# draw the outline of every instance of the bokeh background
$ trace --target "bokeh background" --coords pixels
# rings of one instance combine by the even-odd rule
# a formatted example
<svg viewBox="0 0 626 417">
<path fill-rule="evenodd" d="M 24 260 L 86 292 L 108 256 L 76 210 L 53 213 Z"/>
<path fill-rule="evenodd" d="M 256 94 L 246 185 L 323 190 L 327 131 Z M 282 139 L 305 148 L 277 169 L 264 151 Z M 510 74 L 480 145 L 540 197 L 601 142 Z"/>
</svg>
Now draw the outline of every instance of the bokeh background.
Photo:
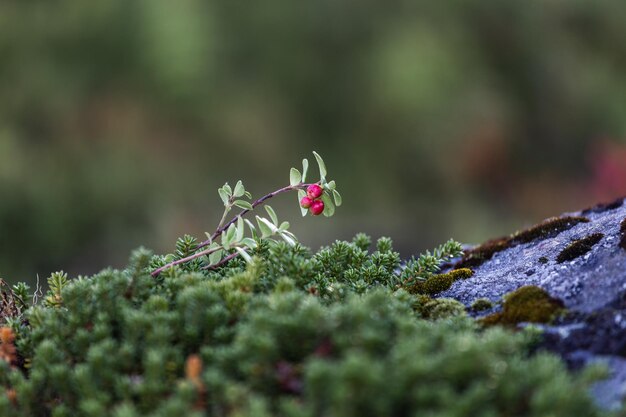
<svg viewBox="0 0 626 417">
<path fill-rule="evenodd" d="M 334 218 L 301 218 L 293 196 L 283 196 L 272 202 L 282 219 L 288 220 L 303 243 L 313 248 L 362 231 L 374 236 L 389 235 L 405 257 L 452 237 L 468 243 L 511 232 L 549 216 L 626 195 L 626 1 L 551 0 L 515 2 L 492 0 L 406 1 L 341 0 L 248 2 L 188 0 L 29 1 L 0 1 L 0 275 L 10 282 L 44 277 L 61 268 L 73 274 L 90 274 L 106 266 L 122 267 L 131 250 L 141 244 L 160 252 L 171 251 L 176 237 L 188 233 L 201 237 L 214 229 L 222 210 L 216 188 L 241 178 L 256 197 L 286 184 L 289 170 L 315 149 L 322 154 L 345 199 Z"/>
</svg>

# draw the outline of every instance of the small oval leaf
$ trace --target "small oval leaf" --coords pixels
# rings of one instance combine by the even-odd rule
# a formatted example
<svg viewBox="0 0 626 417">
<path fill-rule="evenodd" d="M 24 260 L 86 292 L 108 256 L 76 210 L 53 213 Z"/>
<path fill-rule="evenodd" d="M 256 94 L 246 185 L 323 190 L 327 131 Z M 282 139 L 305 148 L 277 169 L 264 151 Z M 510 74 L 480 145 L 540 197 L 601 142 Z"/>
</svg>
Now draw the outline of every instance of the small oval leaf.
<svg viewBox="0 0 626 417">
<path fill-rule="evenodd" d="M 298 204 L 300 208 L 302 216 L 303 217 L 305 217 L 308 211 L 308 209 L 300 206 L 300 200 L 304 197 L 306 196 L 306 192 L 303 190 L 299 190 L 298 193 Z"/>
<path fill-rule="evenodd" d="M 301 173 L 295 168 L 291 168 L 290 173 L 290 185 L 293 186 L 300 184 L 302 177 Z"/>
<path fill-rule="evenodd" d="M 258 226 L 261 231 L 262 235 L 261 236 L 262 238 L 266 238 L 272 235 L 273 231 L 271 227 L 270 228 L 271 223 L 266 219 L 256 216 Z"/>
<path fill-rule="evenodd" d="M 325 164 L 322 158 L 317 152 L 313 151 L 313 153 L 315 157 L 318 164 L 321 179 L 325 178 L 327 173 Z"/>
<path fill-rule="evenodd" d="M 239 180 L 236 184 L 236 185 L 233 192 L 233 196 L 235 197 L 239 197 L 243 196 L 245 192 L 245 188 L 243 185 L 241 180 Z"/>
<path fill-rule="evenodd" d="M 223 254 L 223 250 L 221 249 L 217 251 L 210 254 L 209 257 L 209 261 L 210 265 L 214 265 L 218 263 L 221 259 Z"/>
<path fill-rule="evenodd" d="M 233 204 L 238 207 L 242 209 L 249 210 L 253 210 L 253 208 L 252 204 L 247 201 L 243 200 L 235 200 Z"/>
<path fill-rule="evenodd" d="M 238 243 L 239 242 L 243 239 L 244 235 L 245 229 L 243 218 L 239 216 L 237 221 L 237 225 L 235 239 Z"/>
<path fill-rule="evenodd" d="M 291 246 L 295 246 L 296 243 L 291 237 L 284 233 L 280 233 L 280 237 Z"/>
<path fill-rule="evenodd" d="M 235 250 L 244 258 L 247 263 L 251 263 L 252 262 L 252 258 L 243 248 L 239 247 L 235 247 Z"/>
<path fill-rule="evenodd" d="M 266 205 L 265 208 L 267 212 L 275 226 L 279 225 L 278 224 L 278 219 L 276 214 L 272 207 L 268 205 Z"/>
<path fill-rule="evenodd" d="M 256 241 L 253 239 L 249 238 L 245 238 L 240 242 L 244 245 L 250 249 L 254 249 L 258 246 Z"/>
<path fill-rule="evenodd" d="M 302 162 L 302 182 L 305 182 L 308 171 L 309 164 L 308 159 L 304 158 Z"/>
<path fill-rule="evenodd" d="M 334 190 L 332 191 L 334 200 L 336 206 L 341 206 L 342 202 L 342 198 L 340 194 L 337 190 Z"/>
<path fill-rule="evenodd" d="M 218 191 L 218 193 L 225 207 L 226 206 L 227 206 L 229 202 L 229 196 L 228 194 L 224 188 L 219 188 Z"/>
<path fill-rule="evenodd" d="M 236 232 L 236 227 L 234 223 L 230 225 L 226 232 L 226 239 L 229 243 L 232 242 L 235 236 Z"/>
<path fill-rule="evenodd" d="M 325 217 L 330 217 L 334 214 L 335 210 L 335 206 L 332 200 L 328 194 L 324 193 L 322 196 L 322 200 L 324 203 L 324 209 L 323 213 Z"/>
</svg>

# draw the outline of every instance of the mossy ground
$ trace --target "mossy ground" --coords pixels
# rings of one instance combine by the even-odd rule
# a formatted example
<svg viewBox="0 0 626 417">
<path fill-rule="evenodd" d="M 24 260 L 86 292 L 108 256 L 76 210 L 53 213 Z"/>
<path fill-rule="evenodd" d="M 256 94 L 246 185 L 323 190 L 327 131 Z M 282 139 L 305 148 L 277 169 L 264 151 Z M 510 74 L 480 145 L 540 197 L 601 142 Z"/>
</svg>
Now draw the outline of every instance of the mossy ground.
<svg viewBox="0 0 626 417">
<path fill-rule="evenodd" d="M 561 251 L 557 257 L 557 262 L 560 263 L 571 261 L 587 253 L 592 250 L 593 246 L 600 242 L 600 241 L 605 235 L 601 233 L 595 233 L 573 242 Z"/>
<path fill-rule="evenodd" d="M 564 312 L 564 305 L 562 301 L 551 297 L 546 291 L 539 287 L 535 286 L 523 286 L 505 296 L 502 311 L 485 317 L 480 320 L 484 325 L 492 325 L 497 324 L 511 326 L 515 326 L 520 323 L 524 322 L 537 323 L 549 323 L 556 318 L 559 313 Z"/>
<path fill-rule="evenodd" d="M 469 278 L 473 275 L 473 271 L 468 268 L 462 268 L 460 269 L 456 269 L 446 273 L 434 275 L 423 281 L 419 281 L 406 288 L 411 294 L 419 294 L 434 295 L 444 291 L 450 288 L 454 282 L 460 279 L 465 279 Z"/>
<path fill-rule="evenodd" d="M 494 303 L 489 300 L 490 299 L 484 298 L 478 298 L 472 302 L 470 309 L 473 311 L 478 312 L 488 310 L 494 307 Z"/>
<path fill-rule="evenodd" d="M 252 266 L 237 260 L 216 271 L 196 271 L 194 265 L 176 267 L 154 279 L 148 273 L 165 260 L 141 250 L 135 253 L 127 270 L 105 270 L 95 276 L 69 280 L 55 296 L 8 321 L 24 366 L 0 360 L 0 415 L 8 417 L 29 416 L 37 417 L 244 416 L 265 417 L 366 416 L 547 416 L 600 416 L 587 395 L 588 379 L 568 373 L 559 358 L 545 353 L 532 353 L 532 338 L 524 332 L 513 333 L 497 326 L 485 330 L 465 315 L 463 306 L 457 301 L 413 294 L 398 286 L 399 255 L 391 249 L 389 240 L 378 243 L 378 251 L 368 252 L 369 243 L 360 238 L 352 242 L 338 242 L 314 254 L 305 248 L 277 244 L 260 246 Z M 436 282 L 467 277 L 467 270 L 437 277 Z"/>
</svg>

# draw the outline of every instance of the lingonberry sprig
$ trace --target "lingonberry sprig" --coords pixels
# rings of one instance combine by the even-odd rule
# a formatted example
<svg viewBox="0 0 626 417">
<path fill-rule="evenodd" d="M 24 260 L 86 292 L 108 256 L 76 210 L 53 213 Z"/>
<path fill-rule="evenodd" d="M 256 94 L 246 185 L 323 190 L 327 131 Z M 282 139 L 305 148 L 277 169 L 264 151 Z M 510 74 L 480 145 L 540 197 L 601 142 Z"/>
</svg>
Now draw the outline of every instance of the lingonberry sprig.
<svg viewBox="0 0 626 417">
<path fill-rule="evenodd" d="M 265 204 L 266 201 L 280 194 L 292 191 L 298 191 L 298 201 L 304 217 L 308 212 L 314 215 L 323 214 L 328 217 L 333 216 L 336 206 L 342 205 L 342 197 L 336 189 L 335 181 L 327 182 L 326 177 L 327 173 L 325 164 L 319 153 L 313 152 L 319 169 L 320 180 L 314 183 L 306 183 L 309 164 L 306 158 L 302 162 L 302 172 L 295 168 L 290 169 L 290 185 L 279 189 L 253 201 L 251 195 L 245 188 L 242 181 L 238 181 L 233 189 L 227 183 L 217 190 L 224 205 L 224 211 L 216 229 L 212 234 L 207 233 L 207 239 L 195 246 L 189 255 L 170 262 L 156 269 L 151 273 L 155 277 L 167 269 L 201 258 L 208 259 L 202 269 L 216 269 L 239 255 L 249 262 L 253 260 L 248 251 L 255 249 L 262 240 L 280 238 L 292 245 L 296 245 L 297 237 L 288 230 L 290 225 L 285 220 L 281 223 L 272 207 Z M 269 217 L 255 216 L 256 226 L 249 220 L 243 217 L 263 204 Z M 242 210 L 227 222 L 228 215 L 235 206 Z"/>
</svg>

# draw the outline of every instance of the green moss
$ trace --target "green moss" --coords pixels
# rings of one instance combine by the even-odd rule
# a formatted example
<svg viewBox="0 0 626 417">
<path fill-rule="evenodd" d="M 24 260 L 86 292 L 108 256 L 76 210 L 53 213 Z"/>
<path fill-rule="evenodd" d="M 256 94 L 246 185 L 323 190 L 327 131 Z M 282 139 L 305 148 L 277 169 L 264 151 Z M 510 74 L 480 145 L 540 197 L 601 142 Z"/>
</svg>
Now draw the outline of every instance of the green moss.
<svg viewBox="0 0 626 417">
<path fill-rule="evenodd" d="M 591 250 L 605 235 L 601 233 L 595 233 L 584 238 L 576 240 L 564 249 L 560 253 L 557 258 L 557 262 L 561 263 L 575 259 L 585 254 Z"/>
<path fill-rule="evenodd" d="M 411 294 L 420 294 L 433 295 L 449 289 L 454 282 L 460 279 L 467 279 L 473 275 L 473 271 L 468 268 L 460 268 L 447 273 L 435 275 L 422 282 L 418 282 L 406 288 Z"/>
<path fill-rule="evenodd" d="M 426 303 L 424 305 L 422 309 L 422 317 L 427 319 L 434 320 L 446 319 L 453 317 L 459 317 L 466 316 L 465 306 L 457 300 L 449 298 L 438 298 L 436 299 L 432 299 Z"/>
<path fill-rule="evenodd" d="M 505 296 L 502 311 L 488 316 L 479 321 L 486 325 L 493 325 L 497 324 L 513 326 L 523 322 L 540 323 L 550 323 L 559 313 L 564 311 L 564 305 L 562 301 L 551 297 L 544 289 L 536 286 L 524 286 L 510 293 Z"/>
<path fill-rule="evenodd" d="M 488 241 L 466 252 L 462 260 L 454 266 L 458 268 L 476 268 L 492 258 L 495 253 L 499 252 L 511 247 L 511 240 L 507 237 L 500 238 Z"/>
<path fill-rule="evenodd" d="M 565 216 L 567 217 L 553 218 L 549 219 L 529 229 L 518 232 L 511 236 L 512 243 L 528 243 L 535 240 L 553 237 L 564 231 L 569 229 L 580 223 L 586 223 L 590 221 L 588 218 L 579 216 Z"/>
<path fill-rule="evenodd" d="M 543 256 L 538 259 L 538 261 L 539 263 L 544 264 L 548 263 L 549 261 L 547 257 Z"/>
<path fill-rule="evenodd" d="M 479 311 L 484 311 L 490 309 L 494 306 L 493 302 L 490 300 L 486 298 L 478 298 L 472 302 L 471 307 L 470 307 L 472 311 L 481 312 Z"/>
<path fill-rule="evenodd" d="M 520 244 L 529 243 L 535 240 L 553 237 L 564 231 L 569 229 L 580 223 L 585 223 L 591 221 L 585 217 L 577 216 L 568 216 L 564 217 L 547 219 L 541 223 L 523 231 L 519 231 L 509 236 L 491 240 L 477 247 L 465 252 L 463 259 L 454 266 L 460 268 L 476 268 L 492 258 L 496 253 Z"/>
</svg>

